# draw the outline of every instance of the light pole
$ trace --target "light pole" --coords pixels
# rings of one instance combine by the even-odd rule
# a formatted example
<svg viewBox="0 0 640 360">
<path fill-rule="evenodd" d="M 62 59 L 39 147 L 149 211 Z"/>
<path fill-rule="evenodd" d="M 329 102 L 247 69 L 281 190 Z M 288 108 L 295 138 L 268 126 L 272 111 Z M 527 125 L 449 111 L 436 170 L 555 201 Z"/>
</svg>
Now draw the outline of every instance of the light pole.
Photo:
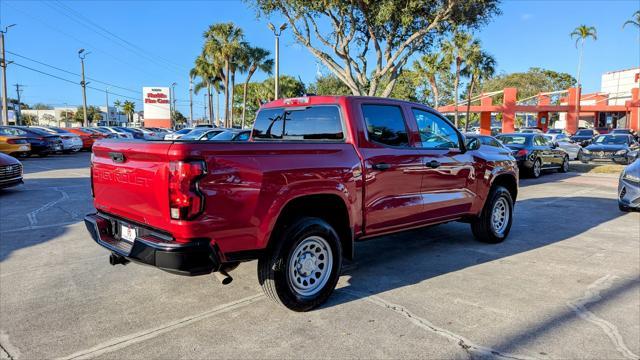
<svg viewBox="0 0 640 360">
<path fill-rule="evenodd" d="M 176 81 L 171 84 L 170 95 L 170 116 L 173 123 L 172 125 L 175 125 L 175 86 L 177 85 Z"/>
<path fill-rule="evenodd" d="M 83 93 L 83 126 L 87 127 L 89 126 L 88 121 L 87 107 L 86 98 L 86 88 L 85 75 L 84 58 L 91 52 L 85 52 L 84 48 L 78 49 L 78 55 L 81 61 L 81 81 L 80 83 L 82 87 Z"/>
<path fill-rule="evenodd" d="M 109 96 L 108 88 L 105 89 L 106 101 L 106 126 L 111 126 L 110 120 L 109 101 Z"/>
<path fill-rule="evenodd" d="M 189 127 L 192 125 L 193 121 L 193 77 L 190 77 L 189 88 L 189 112 L 190 110 L 189 119 L 189 123 L 186 125 Z"/>
<path fill-rule="evenodd" d="M 8 125 L 8 111 L 7 88 L 7 83 L 6 70 L 7 64 L 5 52 L 4 34 L 7 33 L 8 29 L 16 25 L 17 24 L 10 24 L 12 25 L 6 26 L 4 30 L 0 30 L 0 67 L 2 67 L 2 125 Z M 20 105 L 18 103 L 18 108 Z"/>
<path fill-rule="evenodd" d="M 274 92 L 274 100 L 277 100 L 279 97 L 279 37 L 283 31 L 287 28 L 287 24 L 283 23 L 277 30 L 272 23 L 268 23 L 269 28 L 272 30 L 275 36 L 275 74 L 274 81 L 275 85 Z"/>
</svg>

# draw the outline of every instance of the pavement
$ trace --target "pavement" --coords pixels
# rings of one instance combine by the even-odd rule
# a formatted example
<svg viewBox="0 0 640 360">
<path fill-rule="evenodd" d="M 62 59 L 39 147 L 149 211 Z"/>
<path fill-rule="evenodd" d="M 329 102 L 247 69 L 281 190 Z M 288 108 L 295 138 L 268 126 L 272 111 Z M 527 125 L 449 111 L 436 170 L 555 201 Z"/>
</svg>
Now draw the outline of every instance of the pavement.
<svg viewBox="0 0 640 360">
<path fill-rule="evenodd" d="M 316 358 L 473 358 L 548 359 L 553 358 L 638 359 L 640 355 L 640 213 L 620 213 L 616 200 L 617 175 L 551 173 L 536 180 L 522 179 L 511 236 L 502 244 L 488 245 L 474 241 L 467 224 L 451 223 L 357 243 L 355 261 L 346 263 L 336 291 L 323 307 L 307 313 L 294 313 L 275 305 L 263 296 L 256 277 L 256 262 L 245 263 L 233 272 L 234 282 L 223 286 L 211 275 L 186 278 L 141 265 L 109 266 L 108 252 L 91 241 L 81 219 L 92 210 L 87 153 L 40 159 L 25 159 L 25 185 L 0 192 L 0 359 L 93 359 Z"/>
</svg>

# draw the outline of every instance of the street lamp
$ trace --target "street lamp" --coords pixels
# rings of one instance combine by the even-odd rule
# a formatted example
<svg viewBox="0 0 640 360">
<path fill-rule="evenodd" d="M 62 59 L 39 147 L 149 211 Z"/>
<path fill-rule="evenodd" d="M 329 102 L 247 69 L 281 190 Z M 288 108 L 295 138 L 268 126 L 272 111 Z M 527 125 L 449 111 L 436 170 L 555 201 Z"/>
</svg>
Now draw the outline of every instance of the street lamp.
<svg viewBox="0 0 640 360">
<path fill-rule="evenodd" d="M 85 75 L 84 60 L 90 52 L 85 52 L 84 48 L 78 49 L 78 55 L 81 61 L 81 81 L 80 83 L 82 87 L 83 93 L 83 114 L 84 120 L 82 125 L 86 127 L 89 126 L 88 121 L 87 109 L 86 96 L 86 88 Z"/>
<path fill-rule="evenodd" d="M 279 96 L 279 38 L 282 32 L 287 28 L 287 24 L 283 23 L 277 30 L 272 23 L 268 23 L 268 27 L 273 31 L 275 38 L 275 76 L 274 81 L 275 79 L 274 99 L 278 100 Z"/>
<path fill-rule="evenodd" d="M 178 83 L 174 82 L 171 84 L 170 101 L 170 117 L 173 123 L 174 122 L 175 122 L 175 101 L 176 103 L 175 94 L 175 87 Z M 172 126 L 176 124 L 171 124 L 173 125 Z"/>
<path fill-rule="evenodd" d="M 0 30 L 0 66 L 2 69 L 2 120 L 1 125 L 9 125 L 8 114 L 7 86 L 6 68 L 8 63 L 6 60 L 4 40 L 4 34 L 7 33 L 8 29 L 16 25 L 16 24 L 7 25 L 4 30 Z M 21 106 L 18 104 L 18 108 Z"/>
</svg>

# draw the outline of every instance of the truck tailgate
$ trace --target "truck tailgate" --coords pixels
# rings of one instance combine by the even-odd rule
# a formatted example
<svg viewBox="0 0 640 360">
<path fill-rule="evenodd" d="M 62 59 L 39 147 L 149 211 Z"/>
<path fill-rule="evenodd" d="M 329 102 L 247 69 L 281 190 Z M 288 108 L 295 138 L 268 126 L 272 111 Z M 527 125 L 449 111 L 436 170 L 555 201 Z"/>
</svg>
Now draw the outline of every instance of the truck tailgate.
<svg viewBox="0 0 640 360">
<path fill-rule="evenodd" d="M 150 225 L 166 223 L 169 217 L 168 182 L 168 169 L 169 159 L 168 154 L 172 142 L 112 141 L 107 140 L 96 143 L 93 147 L 93 157 L 91 173 L 93 183 L 95 207 L 100 211 Z"/>
</svg>

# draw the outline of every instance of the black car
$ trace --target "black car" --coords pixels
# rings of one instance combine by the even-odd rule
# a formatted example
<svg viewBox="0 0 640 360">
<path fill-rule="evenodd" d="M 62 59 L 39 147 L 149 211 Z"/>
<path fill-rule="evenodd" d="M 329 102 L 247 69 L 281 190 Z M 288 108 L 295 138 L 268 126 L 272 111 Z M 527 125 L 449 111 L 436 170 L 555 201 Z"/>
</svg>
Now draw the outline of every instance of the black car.
<svg viewBox="0 0 640 360">
<path fill-rule="evenodd" d="M 48 155 L 51 153 L 59 152 L 63 151 L 63 145 L 61 137 L 46 131 L 28 127 L 20 126 L 0 126 L 0 133 L 5 135 L 18 136 L 25 138 L 31 144 L 31 154 L 38 155 L 43 157 Z"/>
<path fill-rule="evenodd" d="M 618 129 L 614 129 L 608 134 L 619 135 L 630 135 L 637 141 L 639 141 L 640 140 L 637 133 L 635 133 L 635 131 L 631 129 L 621 128 L 616 128 Z"/>
<path fill-rule="evenodd" d="M 122 132 L 130 133 L 133 137 L 135 139 L 144 139 L 144 133 L 141 131 L 137 129 L 130 128 L 124 127 L 114 127 L 114 129 L 115 129 Z"/>
<path fill-rule="evenodd" d="M 516 159 L 521 170 L 532 177 L 536 178 L 540 176 L 543 170 L 550 169 L 556 169 L 561 172 L 567 172 L 569 169 L 569 155 L 555 144 L 546 139 L 543 134 L 531 133 L 513 133 L 509 134 L 501 134 L 496 137 L 501 143 L 511 150 L 513 155 Z"/>
<path fill-rule="evenodd" d="M 620 135 L 612 134 L 605 135 L 601 135 L 595 138 L 590 145 L 582 149 L 582 154 L 581 161 L 586 164 L 590 161 L 602 161 L 600 160 L 611 161 L 621 164 L 627 164 L 632 162 L 638 157 L 638 153 L 640 146 L 632 136 L 627 134 Z"/>
<path fill-rule="evenodd" d="M 579 129 L 570 139 L 573 141 L 579 144 L 584 147 L 589 145 L 595 136 L 597 136 L 600 134 L 598 132 L 592 129 Z"/>
</svg>

